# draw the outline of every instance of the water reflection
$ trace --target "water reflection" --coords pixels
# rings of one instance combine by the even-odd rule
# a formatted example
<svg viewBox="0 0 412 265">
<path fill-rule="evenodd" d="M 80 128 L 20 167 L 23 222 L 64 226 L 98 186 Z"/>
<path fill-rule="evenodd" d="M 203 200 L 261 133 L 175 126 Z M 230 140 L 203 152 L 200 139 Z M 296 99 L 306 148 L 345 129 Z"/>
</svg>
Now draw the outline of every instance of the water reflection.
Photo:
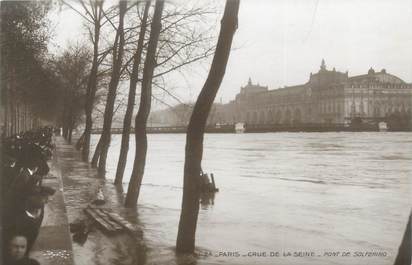
<svg viewBox="0 0 412 265">
<path fill-rule="evenodd" d="M 176 265 L 197 265 L 198 263 L 197 261 L 198 257 L 194 255 L 176 255 L 175 258 Z"/>
<path fill-rule="evenodd" d="M 210 208 L 211 207 L 213 207 L 214 203 L 215 196 L 215 192 L 202 192 L 200 198 L 201 209 L 204 210 L 206 210 Z"/>
</svg>

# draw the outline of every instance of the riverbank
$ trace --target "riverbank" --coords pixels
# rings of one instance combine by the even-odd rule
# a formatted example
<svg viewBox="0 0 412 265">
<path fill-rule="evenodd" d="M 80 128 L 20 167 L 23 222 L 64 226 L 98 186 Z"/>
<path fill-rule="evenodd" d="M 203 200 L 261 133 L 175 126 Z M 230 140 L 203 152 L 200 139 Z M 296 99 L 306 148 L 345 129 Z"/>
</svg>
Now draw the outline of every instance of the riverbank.
<svg viewBox="0 0 412 265">
<path fill-rule="evenodd" d="M 97 227 L 93 225 L 86 241 L 82 244 L 71 241 L 68 229 L 68 224 L 76 222 L 80 220 L 87 220 L 84 210 L 90 202 L 94 200 L 98 189 L 101 188 L 105 196 L 110 198 L 103 207 L 107 208 L 122 216 L 135 226 L 137 218 L 135 210 L 128 210 L 123 207 L 123 192 L 111 183 L 106 183 L 104 179 L 98 178 L 96 170 L 90 167 L 88 163 L 82 162 L 80 154 L 73 145 L 69 144 L 61 137 L 56 137 L 56 147 L 53 164 L 57 175 L 60 180 L 59 192 L 64 202 L 66 217 L 63 223 L 65 224 L 65 234 L 61 233 L 56 233 L 56 237 L 61 239 L 69 237 L 65 242 L 71 243 L 72 249 L 70 256 L 72 259 L 71 263 L 63 263 L 56 261 L 52 263 L 41 262 L 42 265 L 47 264 L 69 264 L 84 265 L 91 265 L 95 264 L 104 265 L 111 265 L 144 264 L 144 247 L 141 243 L 141 233 L 120 232 L 115 234 L 108 234 L 102 231 Z M 47 229 L 47 221 L 39 234 L 45 238 L 39 238 L 38 243 L 40 247 L 43 243 L 42 253 L 35 252 L 34 257 L 40 261 L 40 257 L 47 254 L 54 244 L 53 240 L 54 236 L 48 232 L 43 232 L 43 229 Z M 57 193 L 48 207 L 54 208 L 53 203 L 59 200 Z"/>
</svg>

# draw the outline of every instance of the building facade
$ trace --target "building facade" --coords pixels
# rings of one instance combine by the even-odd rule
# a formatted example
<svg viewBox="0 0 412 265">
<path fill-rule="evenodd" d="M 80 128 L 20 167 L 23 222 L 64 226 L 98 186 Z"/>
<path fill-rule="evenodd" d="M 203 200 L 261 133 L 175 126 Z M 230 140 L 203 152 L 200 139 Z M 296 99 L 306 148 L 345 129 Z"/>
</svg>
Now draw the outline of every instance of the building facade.
<svg viewBox="0 0 412 265">
<path fill-rule="evenodd" d="M 230 124 L 241 122 L 251 125 L 283 124 L 287 125 L 311 123 L 334 124 L 344 124 L 350 122 L 354 117 L 370 122 L 379 122 L 394 114 L 410 119 L 411 115 L 412 95 L 412 85 L 391 74 L 384 69 L 376 73 L 371 67 L 367 74 L 349 77 L 348 72 L 342 73 L 334 69 L 328 70 L 323 59 L 318 73 L 311 74 L 307 83 L 299 85 L 270 90 L 267 86 L 261 86 L 257 84 L 253 84 L 250 78 L 246 86 L 242 87 L 234 100 L 227 104 L 215 104 L 209 119 L 209 124 L 223 123 Z"/>
</svg>

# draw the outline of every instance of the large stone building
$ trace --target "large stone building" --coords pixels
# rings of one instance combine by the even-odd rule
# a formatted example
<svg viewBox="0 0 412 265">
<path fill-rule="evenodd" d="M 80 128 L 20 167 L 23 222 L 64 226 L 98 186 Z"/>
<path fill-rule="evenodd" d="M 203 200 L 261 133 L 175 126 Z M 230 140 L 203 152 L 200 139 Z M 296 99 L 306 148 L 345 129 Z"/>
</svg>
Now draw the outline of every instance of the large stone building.
<svg viewBox="0 0 412 265">
<path fill-rule="evenodd" d="M 411 117 L 412 91 L 412 85 L 391 74 L 384 69 L 376 73 L 371 67 L 366 75 L 349 76 L 348 72 L 342 73 L 334 69 L 330 70 L 327 69 L 323 59 L 318 73 L 311 74 L 307 83 L 299 85 L 270 90 L 267 86 L 261 86 L 257 84 L 253 84 L 250 78 L 246 86 L 242 87 L 234 100 L 227 104 L 216 104 L 208 123 L 231 123 L 244 122 L 249 125 L 258 124 L 291 124 L 314 123 L 342 124 L 350 122 L 354 118 L 358 117 L 364 121 L 375 122 L 383 120 L 389 116 L 395 114 L 401 117 Z"/>
</svg>

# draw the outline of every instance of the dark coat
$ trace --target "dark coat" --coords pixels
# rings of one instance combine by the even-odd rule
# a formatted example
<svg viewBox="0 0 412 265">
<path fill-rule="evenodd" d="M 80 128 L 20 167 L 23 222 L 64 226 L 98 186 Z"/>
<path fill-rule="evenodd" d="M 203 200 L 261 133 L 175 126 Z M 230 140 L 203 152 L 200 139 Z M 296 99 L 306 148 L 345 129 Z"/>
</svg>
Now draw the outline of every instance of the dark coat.
<svg viewBox="0 0 412 265">
<path fill-rule="evenodd" d="M 41 224 L 44 217 L 44 205 L 41 209 L 41 213 L 39 217 L 37 218 L 33 218 L 28 216 L 26 212 L 26 211 L 21 212 L 17 215 L 15 220 L 14 231 L 17 231 L 23 235 L 26 236 L 27 240 L 27 252 L 31 252 L 30 251 L 34 244 L 38 236 Z"/>
</svg>

